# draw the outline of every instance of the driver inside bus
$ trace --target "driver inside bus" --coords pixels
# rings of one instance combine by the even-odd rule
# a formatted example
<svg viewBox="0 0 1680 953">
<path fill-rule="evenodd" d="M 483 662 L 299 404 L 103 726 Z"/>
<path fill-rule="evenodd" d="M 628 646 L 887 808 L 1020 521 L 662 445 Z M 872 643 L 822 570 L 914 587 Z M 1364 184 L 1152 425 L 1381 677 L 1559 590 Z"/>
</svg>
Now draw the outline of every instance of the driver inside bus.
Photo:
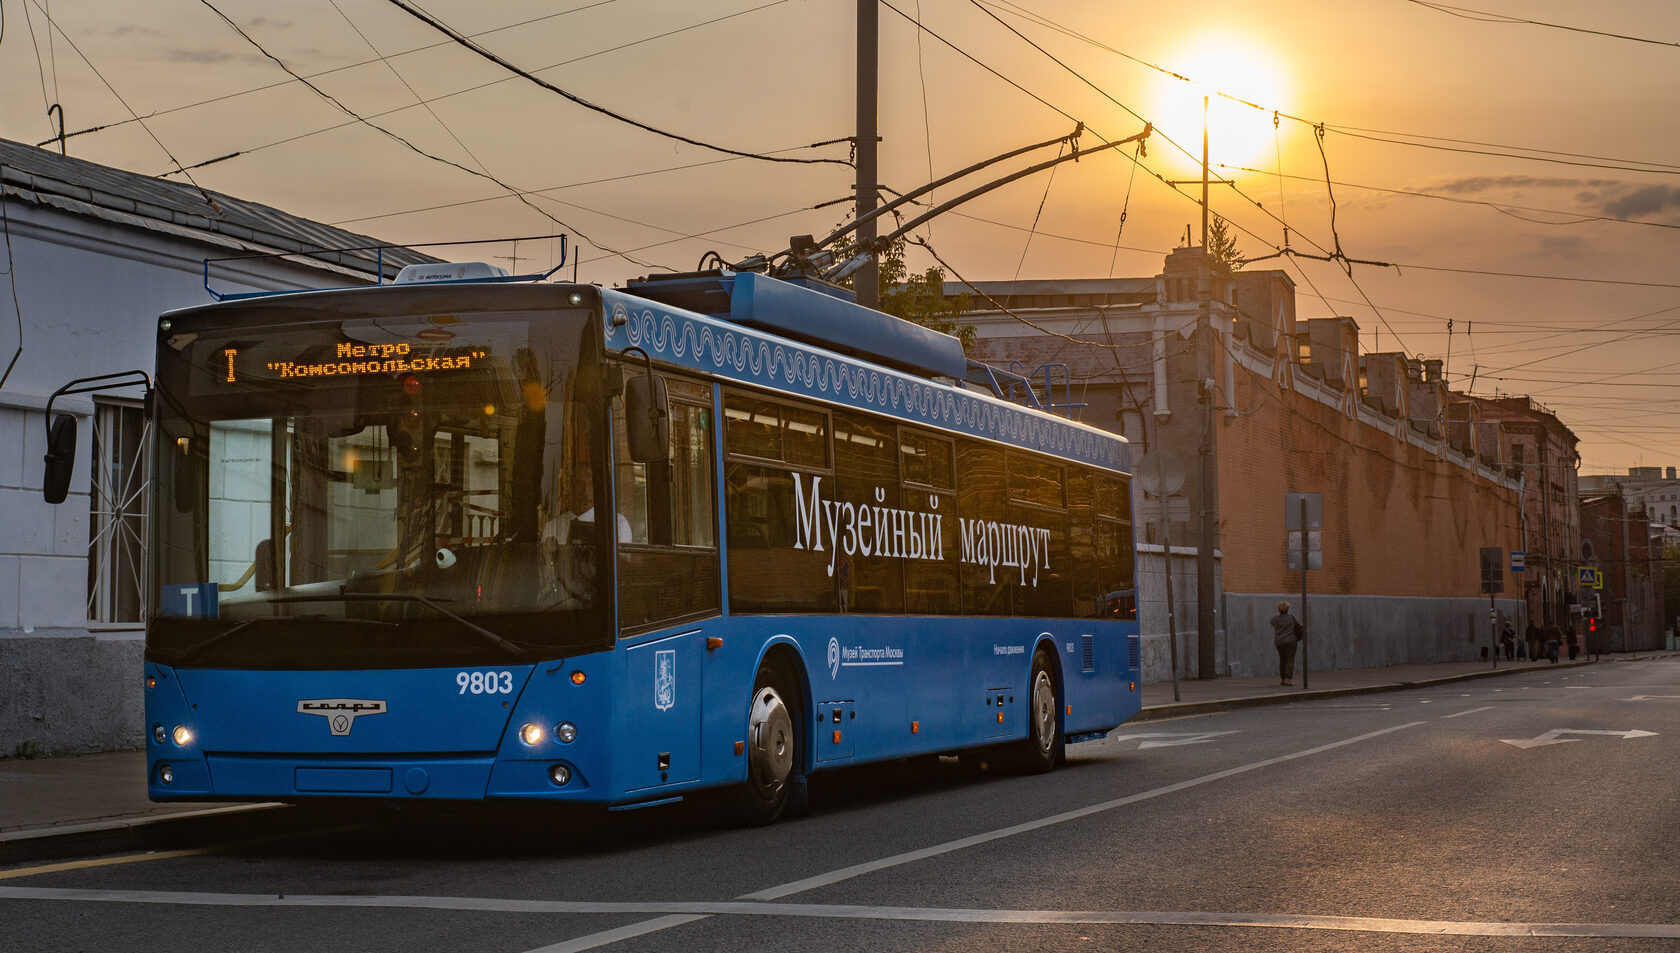
<svg viewBox="0 0 1680 953">
<path fill-rule="evenodd" d="M 551 595 L 555 608 L 584 608 L 592 602 L 595 590 L 596 562 L 595 542 L 598 538 L 590 467 L 583 465 L 570 470 L 577 475 L 565 482 L 553 515 L 544 521 L 541 536 L 541 581 L 545 592 Z M 632 537 L 632 526 L 623 514 L 617 514 L 617 532 L 619 543 L 630 542 Z"/>
</svg>

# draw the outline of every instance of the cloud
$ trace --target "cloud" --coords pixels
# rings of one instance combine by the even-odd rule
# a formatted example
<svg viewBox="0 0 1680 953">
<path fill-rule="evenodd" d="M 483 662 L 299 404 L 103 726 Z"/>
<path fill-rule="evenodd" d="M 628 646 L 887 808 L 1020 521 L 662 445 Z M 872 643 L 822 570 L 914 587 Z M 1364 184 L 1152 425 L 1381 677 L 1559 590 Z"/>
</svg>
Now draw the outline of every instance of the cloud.
<svg viewBox="0 0 1680 953">
<path fill-rule="evenodd" d="M 1539 250 L 1542 254 L 1569 259 L 1579 258 L 1588 246 L 1583 238 L 1576 236 L 1552 236 L 1541 238 L 1538 243 Z"/>
<path fill-rule="evenodd" d="M 1430 190 L 1455 194 L 1476 193 L 1505 189 L 1542 188 L 1579 189 L 1618 186 L 1624 184 L 1616 180 L 1511 175 L 1474 177 L 1452 180 L 1432 186 Z"/>
<path fill-rule="evenodd" d="M 1651 216 L 1670 208 L 1680 210 L 1680 187 L 1657 185 L 1646 185 L 1637 187 L 1624 187 L 1620 194 L 1608 200 L 1603 207 L 1605 213 L 1618 218 L 1639 218 Z"/>
<path fill-rule="evenodd" d="M 1622 219 L 1680 218 L 1680 187 L 1645 184 L 1613 179 L 1505 175 L 1458 178 L 1426 186 L 1423 190 L 1435 193 L 1475 196 L 1477 200 L 1498 204 L 1515 201 L 1520 204 L 1544 205 L 1562 211 L 1568 209 L 1570 200 L 1584 214 Z M 1552 190 L 1569 195 L 1567 200 L 1561 196 L 1524 198 L 1524 191 Z"/>
<path fill-rule="evenodd" d="M 224 51 L 209 49 L 177 48 L 167 51 L 164 55 L 166 60 L 170 62 L 200 65 L 213 64 L 227 62 L 238 58 L 235 54 Z"/>
</svg>

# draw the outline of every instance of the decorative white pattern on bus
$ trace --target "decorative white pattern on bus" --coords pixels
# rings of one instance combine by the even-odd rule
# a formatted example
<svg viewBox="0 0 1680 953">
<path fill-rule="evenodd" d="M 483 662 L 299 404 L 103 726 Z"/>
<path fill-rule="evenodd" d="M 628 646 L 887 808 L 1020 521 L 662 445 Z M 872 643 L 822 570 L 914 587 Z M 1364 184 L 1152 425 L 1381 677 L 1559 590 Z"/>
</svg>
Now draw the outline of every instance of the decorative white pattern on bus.
<svg viewBox="0 0 1680 953">
<path fill-rule="evenodd" d="M 635 346 L 664 361 L 749 383 L 760 382 L 864 410 L 885 411 L 906 420 L 1036 450 L 1115 470 L 1124 468 L 1125 445 L 1121 438 L 984 396 L 885 369 L 870 367 L 835 353 L 781 339 L 691 313 L 655 307 L 642 300 L 610 292 L 602 292 L 609 316 L 605 330 L 606 345 L 613 351 Z"/>
</svg>

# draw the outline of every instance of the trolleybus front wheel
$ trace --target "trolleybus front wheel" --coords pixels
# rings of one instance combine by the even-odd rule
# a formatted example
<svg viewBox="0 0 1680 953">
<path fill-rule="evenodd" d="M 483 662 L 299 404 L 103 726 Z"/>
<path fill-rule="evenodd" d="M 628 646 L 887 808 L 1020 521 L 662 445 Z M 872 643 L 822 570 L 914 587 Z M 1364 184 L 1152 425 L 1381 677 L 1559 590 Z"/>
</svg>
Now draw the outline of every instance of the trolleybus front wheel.
<svg viewBox="0 0 1680 953">
<path fill-rule="evenodd" d="M 804 778 L 798 775 L 798 735 L 797 696 L 788 687 L 791 683 L 779 667 L 767 661 L 759 669 L 750 706 L 745 751 L 747 759 L 747 780 L 735 792 L 734 814 L 743 823 L 757 825 L 770 823 L 783 814 L 796 787 L 802 788 Z"/>
<path fill-rule="evenodd" d="M 1021 771 L 1035 774 L 1049 772 L 1061 759 L 1064 743 L 1059 724 L 1057 687 L 1052 670 L 1053 662 L 1048 652 L 1041 648 L 1034 655 L 1031 679 L 1029 684 L 1028 737 L 1016 746 L 1016 761 Z"/>
</svg>

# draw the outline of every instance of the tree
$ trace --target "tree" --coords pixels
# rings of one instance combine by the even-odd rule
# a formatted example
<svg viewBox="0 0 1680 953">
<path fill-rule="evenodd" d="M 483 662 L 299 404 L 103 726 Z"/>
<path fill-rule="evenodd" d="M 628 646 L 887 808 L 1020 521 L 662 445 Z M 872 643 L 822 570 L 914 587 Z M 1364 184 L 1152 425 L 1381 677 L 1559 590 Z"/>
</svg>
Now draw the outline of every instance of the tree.
<svg viewBox="0 0 1680 953">
<path fill-rule="evenodd" d="M 1235 238 L 1224 219 L 1214 214 L 1210 221 L 1207 240 L 1207 252 L 1214 262 L 1233 274 L 1241 268 L 1244 256 L 1237 246 Z"/>
<path fill-rule="evenodd" d="M 961 314 L 972 308 L 972 299 L 968 291 L 958 295 L 954 302 L 944 296 L 945 271 L 938 267 L 930 267 L 925 272 L 909 273 L 905 258 L 906 241 L 898 239 L 878 256 L 879 310 L 927 328 L 957 337 L 966 351 L 976 342 L 976 328 L 959 320 Z M 856 246 L 848 242 L 835 247 L 836 260 L 843 261 L 855 254 Z M 850 287 L 852 278 L 842 280 L 843 286 Z"/>
</svg>

